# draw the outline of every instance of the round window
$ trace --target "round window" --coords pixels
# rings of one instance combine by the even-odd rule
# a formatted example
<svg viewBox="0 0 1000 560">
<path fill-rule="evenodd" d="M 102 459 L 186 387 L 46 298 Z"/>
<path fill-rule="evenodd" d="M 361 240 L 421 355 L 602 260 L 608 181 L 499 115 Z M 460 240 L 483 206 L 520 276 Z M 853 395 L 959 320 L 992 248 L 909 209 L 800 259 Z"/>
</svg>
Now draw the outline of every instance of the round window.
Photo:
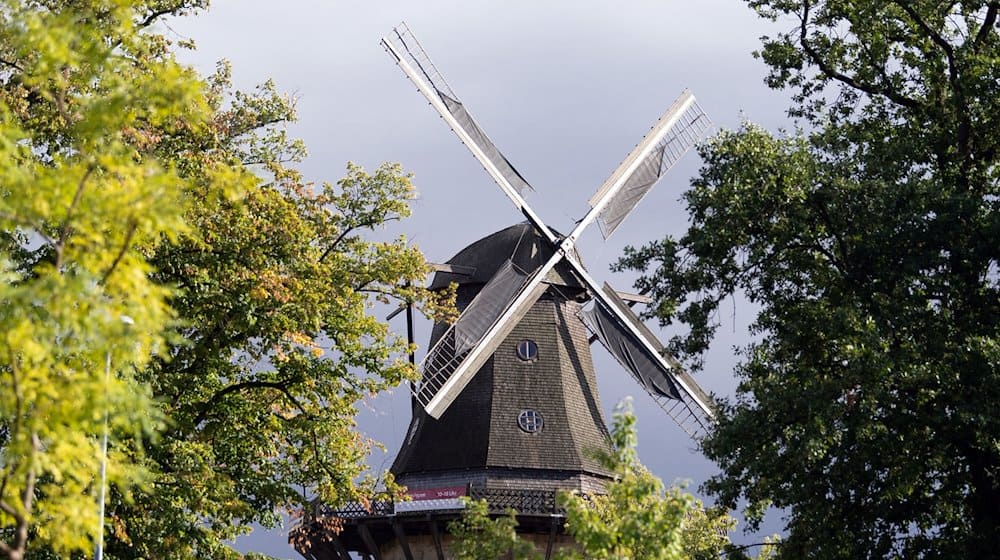
<svg viewBox="0 0 1000 560">
<path fill-rule="evenodd" d="M 534 361 L 538 356 L 538 346 L 533 340 L 526 339 L 519 342 L 516 348 L 517 357 L 524 361 Z"/>
<path fill-rule="evenodd" d="M 532 409 L 521 410 L 518 419 L 518 426 L 524 431 L 528 433 L 536 433 L 541 431 L 543 427 L 543 419 L 540 413 Z"/>
</svg>

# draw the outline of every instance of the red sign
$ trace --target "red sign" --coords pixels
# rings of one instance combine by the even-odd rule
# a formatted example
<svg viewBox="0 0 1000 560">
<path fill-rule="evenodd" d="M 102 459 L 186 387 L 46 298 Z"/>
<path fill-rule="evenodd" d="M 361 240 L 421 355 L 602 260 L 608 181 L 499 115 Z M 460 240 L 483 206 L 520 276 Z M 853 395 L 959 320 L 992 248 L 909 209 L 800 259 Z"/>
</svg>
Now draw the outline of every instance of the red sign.
<svg viewBox="0 0 1000 560">
<path fill-rule="evenodd" d="M 464 486 L 455 486 L 453 487 L 447 487 L 428 489 L 415 490 L 411 489 L 407 493 L 413 501 L 444 499 L 453 499 L 467 495 L 467 488 Z"/>
</svg>

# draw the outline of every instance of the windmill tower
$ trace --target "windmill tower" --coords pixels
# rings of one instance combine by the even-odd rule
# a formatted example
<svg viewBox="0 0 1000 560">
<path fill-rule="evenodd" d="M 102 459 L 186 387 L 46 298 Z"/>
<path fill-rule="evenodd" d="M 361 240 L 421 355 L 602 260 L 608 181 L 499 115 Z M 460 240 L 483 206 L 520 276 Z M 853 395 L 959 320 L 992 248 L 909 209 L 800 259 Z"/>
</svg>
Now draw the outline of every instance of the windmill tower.
<svg viewBox="0 0 1000 560">
<path fill-rule="evenodd" d="M 693 438 L 705 432 L 713 419 L 709 398 L 672 357 L 662 355 L 662 346 L 631 310 L 623 295 L 595 281 L 584 267 L 574 245 L 582 232 L 596 220 L 607 239 L 653 186 L 702 134 L 709 122 L 689 91 L 680 96 L 588 202 L 591 208 L 566 236 L 546 226 L 522 197 L 531 188 L 475 122 L 404 24 L 381 41 L 383 46 L 482 165 L 527 221 L 484 237 L 461 250 L 433 277 L 431 289 L 457 282 L 460 316 L 453 325 L 435 324 L 430 349 L 420 365 L 422 379 L 413 391 L 413 418 L 391 471 L 411 490 L 412 502 L 355 504 L 334 511 L 319 505 L 315 516 L 300 526 L 295 546 L 307 559 L 347 559 L 351 553 L 378 559 L 447 559 L 446 523 L 461 516 L 463 496 L 485 499 L 495 513 L 516 509 L 522 538 L 533 540 L 548 559 L 555 548 L 570 541 L 563 533 L 563 518 L 554 500 L 558 489 L 600 493 L 610 476 L 593 457 L 594 451 L 608 450 L 608 434 L 597 393 L 589 342 L 599 340 L 633 379 Z"/>
</svg>

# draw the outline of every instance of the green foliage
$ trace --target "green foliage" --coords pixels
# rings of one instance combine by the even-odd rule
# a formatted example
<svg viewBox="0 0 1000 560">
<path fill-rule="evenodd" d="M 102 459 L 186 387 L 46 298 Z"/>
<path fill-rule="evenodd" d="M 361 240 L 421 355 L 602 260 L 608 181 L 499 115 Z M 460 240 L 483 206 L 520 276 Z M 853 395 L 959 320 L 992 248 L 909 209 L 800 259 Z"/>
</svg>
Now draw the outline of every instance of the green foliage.
<svg viewBox="0 0 1000 560">
<path fill-rule="evenodd" d="M 364 470 L 371 443 L 358 433 L 353 421 L 358 403 L 415 375 L 405 358 L 411 348 L 373 316 L 376 302 L 409 301 L 431 314 L 446 311 L 450 302 L 433 299 L 421 288 L 427 269 L 420 252 L 403 238 L 387 239 L 378 229 L 407 215 L 414 187 L 398 166 L 386 164 L 369 173 L 352 164 L 337 184 L 311 186 L 290 166 L 306 154 L 301 142 L 289 138 L 284 126 L 294 118 L 294 104 L 269 82 L 248 93 L 230 91 L 228 64 L 204 81 L 173 61 L 170 42 L 154 30 L 160 18 L 202 8 L 206 2 L 195 0 L 10 2 L 0 6 L 0 248 L 3 266 L 0 355 L 0 465 L 2 469 L 0 535 L 8 557 L 19 558 L 29 537 L 40 554 L 88 550 L 98 527 L 95 486 L 104 410 L 110 410 L 113 488 L 106 518 L 106 556 L 118 558 L 181 557 L 222 558 L 238 556 L 226 543 L 256 523 L 272 527 L 316 497 L 332 504 L 366 498 L 381 481 Z M 115 374 L 105 384 L 105 357 L 110 353 Z M 142 492 L 129 491 L 134 482 L 143 482 Z M 135 323 L 127 329 L 119 319 L 126 316 Z"/>
<path fill-rule="evenodd" d="M 163 418 L 136 374 L 164 344 L 163 334 L 173 317 L 165 301 L 170 291 L 149 277 L 148 251 L 186 232 L 179 201 L 185 182 L 169 161 L 137 153 L 130 138 L 136 127 L 154 126 L 164 130 L 206 127 L 208 115 L 197 78 L 181 67 L 136 25 L 151 7 L 135 2 L 76 2 L 74 10 L 61 10 L 55 2 L 0 2 L 0 285 L 0 464 L 0 556 L 23 558 L 29 537 L 61 554 L 90 549 L 98 527 L 99 436 L 108 424 L 112 441 L 107 479 L 124 491 L 150 476 L 133 458 L 141 455 L 142 442 Z"/>
<path fill-rule="evenodd" d="M 718 558 L 728 541 L 727 533 L 735 526 L 735 521 L 724 513 L 705 509 L 694 498 L 677 487 L 665 488 L 661 480 L 648 471 L 638 461 L 635 449 L 637 442 L 635 418 L 631 411 L 630 401 L 626 401 L 614 414 L 611 433 L 613 452 L 599 457 L 616 478 L 608 485 L 606 494 L 585 496 L 566 492 L 559 496 L 559 502 L 567 511 L 566 529 L 580 548 L 561 551 L 559 557 L 567 560 L 586 559 L 630 560 L 646 559 L 659 560 L 696 560 Z"/>
<path fill-rule="evenodd" d="M 635 418 L 628 401 L 616 411 L 611 434 L 614 452 L 600 456 L 601 461 L 615 476 L 604 495 L 587 495 L 565 492 L 558 496 L 559 503 L 566 511 L 566 531 L 575 541 L 575 545 L 558 550 L 555 557 L 562 560 L 602 559 L 613 560 L 715 560 L 723 556 L 735 559 L 749 558 L 742 549 L 731 544 L 728 535 L 735 527 L 737 521 L 720 509 L 706 507 L 677 487 L 666 489 L 662 482 L 639 463 L 635 449 L 637 443 Z M 490 517 L 486 501 L 469 501 L 461 519 L 448 526 L 455 540 L 450 550 L 461 560 L 483 560 L 500 558 L 533 559 L 541 557 L 536 549 L 517 535 L 515 512 L 509 511 L 503 516 Z M 769 559 L 774 551 L 775 537 L 762 547 L 757 560 Z"/>
<path fill-rule="evenodd" d="M 489 516 L 489 509 L 486 501 L 465 499 L 466 508 L 461 518 L 448 524 L 448 531 L 454 538 L 449 547 L 450 552 L 456 560 L 494 560 L 505 558 L 524 560 L 536 560 L 542 557 L 530 542 L 521 540 L 516 531 L 517 523 L 514 510 L 508 510 L 505 515 L 493 517 Z"/>
<path fill-rule="evenodd" d="M 224 63 L 209 81 L 210 128 L 151 135 L 145 150 L 173 160 L 182 174 L 198 187 L 185 191 L 185 215 L 193 229 L 175 244 L 158 248 L 151 256 L 156 280 L 178 287 L 172 303 L 182 323 L 184 341 L 169 345 L 170 360 L 158 360 L 141 373 L 171 422 L 157 443 L 148 446 L 147 458 L 156 491 L 116 505 L 115 518 L 120 529 L 108 552 L 117 557 L 169 556 L 219 558 L 234 556 L 226 541 L 250 530 L 252 523 L 276 527 L 287 513 L 295 514 L 317 498 L 334 505 L 350 500 L 364 500 L 387 481 L 366 473 L 365 461 L 373 444 L 357 431 L 354 420 L 358 403 L 415 376 L 406 356 L 411 348 L 374 315 L 376 302 L 407 301 L 432 313 L 443 308 L 421 288 L 427 269 L 421 253 L 403 238 L 379 240 L 378 229 L 409 215 L 408 203 L 415 190 L 398 165 L 385 164 L 371 173 L 349 164 L 346 176 L 335 184 L 310 185 L 290 165 L 305 155 L 302 144 L 288 138 L 284 126 L 294 118 L 294 104 L 268 83 L 249 93 L 229 93 L 229 68 Z M 209 188 L 223 178 L 226 189 Z"/>
<path fill-rule="evenodd" d="M 268 82 L 250 93 L 230 92 L 228 66 L 223 63 L 209 81 L 210 127 L 173 132 L 147 131 L 145 150 L 170 159 L 195 188 L 184 191 L 186 214 L 192 232 L 151 255 L 156 280 L 178 287 L 172 304 L 182 322 L 183 341 L 168 346 L 169 360 L 158 360 L 141 373 L 169 419 L 169 427 L 146 452 L 156 491 L 116 505 L 115 520 L 120 530 L 107 550 L 117 557 L 188 556 L 223 558 L 235 555 L 226 542 L 257 524 L 273 527 L 317 498 L 333 505 L 367 498 L 386 481 L 366 472 L 365 461 L 373 444 L 357 431 L 354 419 L 359 403 L 415 375 L 406 358 L 410 347 L 375 316 L 375 302 L 410 301 L 431 314 L 443 308 L 422 289 L 427 269 L 421 253 L 403 238 L 381 240 L 378 229 L 409 215 L 408 203 L 415 190 L 398 165 L 386 164 L 369 173 L 352 164 L 337 184 L 310 185 L 291 166 L 306 153 L 300 142 L 289 139 L 284 127 L 295 118 L 293 102 Z M 227 188 L 206 188 L 222 182 Z"/>
<path fill-rule="evenodd" d="M 771 68 L 770 85 L 790 88 L 796 96 L 792 113 L 810 128 L 808 134 L 774 136 L 750 124 L 721 134 L 702 148 L 704 166 L 685 198 L 693 224 L 681 239 L 666 239 L 629 252 L 620 265 L 646 271 L 638 286 L 653 290 L 662 322 L 681 321 L 691 327 L 690 335 L 671 342 L 672 348 L 696 364 L 714 335 L 719 301 L 740 292 L 761 309 L 753 326 L 758 340 L 742 350 L 737 399 L 722 406 L 719 427 L 703 446 L 724 472 L 706 485 L 728 507 L 745 498 L 755 522 L 770 504 L 788 510 L 788 536 L 779 553 L 787 558 L 988 558 L 1000 550 L 1000 417 L 995 413 L 1000 391 L 1000 298 L 998 122 L 1000 116 L 1000 37 L 997 26 L 999 3 L 754 1 L 749 3 L 768 17 L 792 16 L 798 24 L 791 32 L 766 39 L 760 55 Z"/>
</svg>

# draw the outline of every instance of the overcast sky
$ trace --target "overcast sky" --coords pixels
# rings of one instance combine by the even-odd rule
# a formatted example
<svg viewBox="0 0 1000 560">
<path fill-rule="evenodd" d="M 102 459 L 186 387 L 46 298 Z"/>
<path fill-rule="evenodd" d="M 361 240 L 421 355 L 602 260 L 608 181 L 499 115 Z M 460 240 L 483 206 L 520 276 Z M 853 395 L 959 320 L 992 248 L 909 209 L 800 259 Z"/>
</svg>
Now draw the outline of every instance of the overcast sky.
<svg viewBox="0 0 1000 560">
<path fill-rule="evenodd" d="M 300 120 L 290 131 L 306 141 L 311 155 L 301 168 L 311 181 L 336 181 L 349 160 L 371 169 L 384 161 L 400 162 L 413 176 L 419 194 L 411 217 L 388 232 L 407 235 L 433 261 L 444 262 L 468 243 L 521 220 L 521 216 L 380 46 L 378 39 L 405 20 L 460 99 L 511 162 L 535 188 L 527 202 L 552 227 L 566 232 L 586 212 L 586 201 L 684 88 L 691 88 L 717 128 L 735 128 L 744 117 L 773 130 L 791 125 L 784 115 L 788 97 L 763 86 L 764 66 L 752 57 L 762 35 L 775 31 L 775 25 L 761 20 L 738 0 L 714 0 L 495 2 L 415 1 L 215 0 L 209 12 L 172 21 L 168 33 L 197 42 L 198 50 L 181 58 L 207 74 L 220 58 L 232 61 L 235 84 L 243 90 L 270 78 L 296 99 Z M 639 429 L 641 460 L 666 482 L 689 481 L 693 490 L 716 470 L 694 450 L 691 442 L 598 345 L 594 351 L 602 402 L 607 415 L 623 397 L 633 394 Z M 687 220 L 679 196 L 701 163 L 692 152 L 664 178 L 608 242 L 602 240 L 595 226 L 580 240 L 580 254 L 595 279 L 609 281 L 619 290 L 631 291 L 632 276 L 607 271 L 625 247 L 683 231 Z M 755 310 L 738 300 L 724 306 L 723 327 L 698 382 L 708 390 L 729 396 L 733 391 L 734 346 L 748 343 L 747 326 Z M 388 468 L 409 422 L 408 396 L 402 389 L 367 403 L 359 424 L 365 433 L 385 443 L 389 453 L 372 457 L 373 468 Z M 296 559 L 283 531 L 255 535 L 240 541 L 240 548 Z M 418 329 L 418 344 L 426 344 L 429 328 Z M 400 315 L 393 323 L 399 333 L 406 327 Z M 772 532 L 781 528 L 780 519 L 767 524 Z M 656 329 L 664 340 L 672 333 Z"/>
</svg>

